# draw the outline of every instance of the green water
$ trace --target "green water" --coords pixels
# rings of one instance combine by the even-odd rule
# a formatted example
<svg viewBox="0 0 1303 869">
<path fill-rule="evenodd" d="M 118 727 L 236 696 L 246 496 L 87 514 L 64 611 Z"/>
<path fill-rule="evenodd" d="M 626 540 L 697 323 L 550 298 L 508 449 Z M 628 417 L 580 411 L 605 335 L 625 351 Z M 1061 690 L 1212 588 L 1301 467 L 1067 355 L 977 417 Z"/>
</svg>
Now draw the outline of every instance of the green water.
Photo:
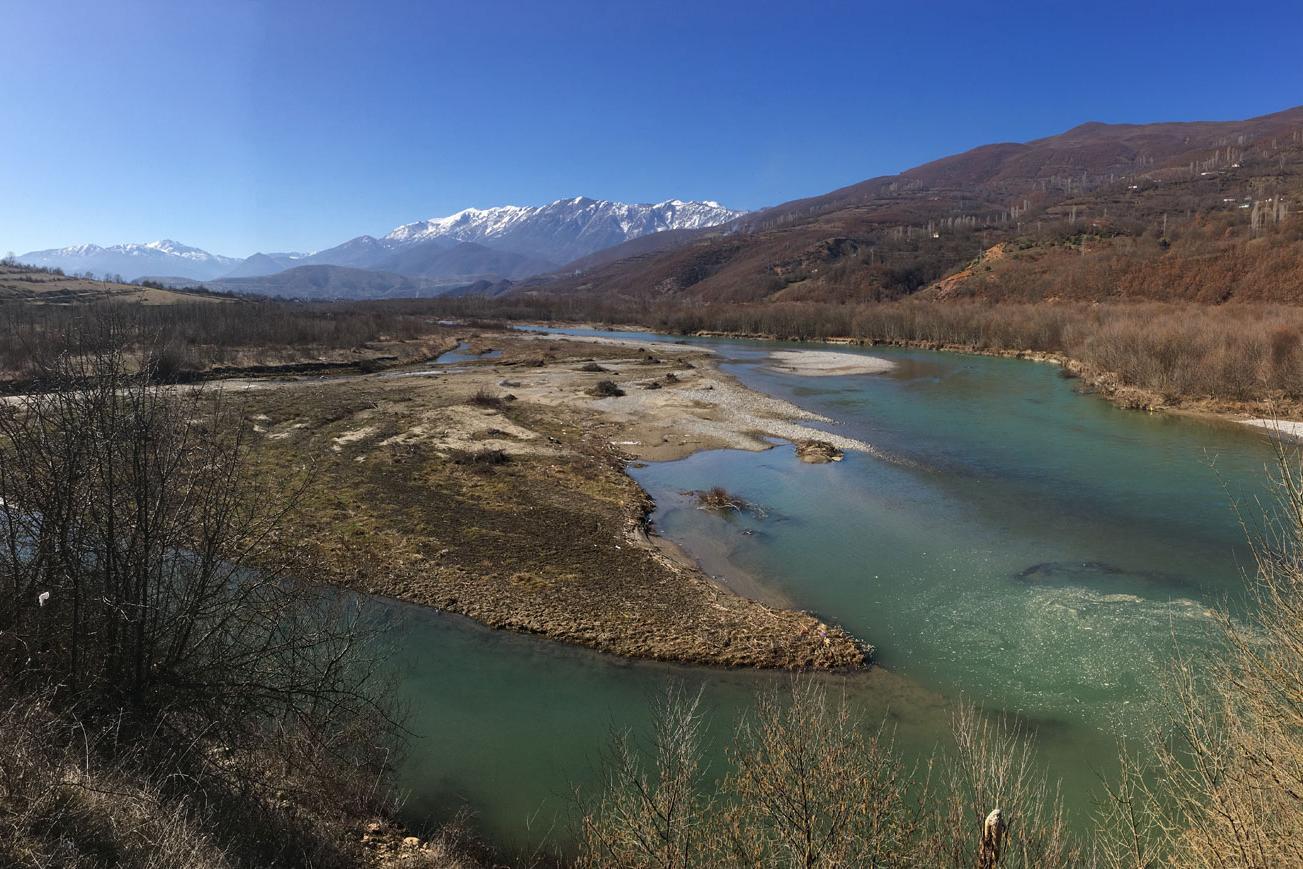
<svg viewBox="0 0 1303 869">
<path fill-rule="evenodd" d="M 1076 395 L 1054 367 L 1011 360 L 909 351 L 873 351 L 898 363 L 889 374 L 809 378 L 770 370 L 763 342 L 693 341 L 715 347 L 741 381 L 834 419 L 836 432 L 869 442 L 888 458 L 850 454 L 840 464 L 804 465 L 785 444 L 763 453 L 716 451 L 630 471 L 657 499 L 656 525 L 715 572 L 743 569 L 792 600 L 875 644 L 882 667 L 870 674 L 827 678 L 874 722 L 889 715 L 908 754 L 924 756 L 943 740 L 950 702 L 961 695 L 1025 721 L 1036 732 L 1042 756 L 1079 816 L 1089 811 L 1096 773 L 1110 769 L 1118 739 L 1143 732 L 1160 712 L 1160 679 L 1177 645 L 1196 654 L 1207 647 L 1208 608 L 1224 600 L 1237 607 L 1249 558 L 1231 501 L 1263 497 L 1270 450 L 1260 436 L 1233 425 L 1123 411 L 1099 399 Z M 486 836 L 516 849 L 563 841 L 571 787 L 595 785 L 600 753 L 612 730 L 638 723 L 661 686 L 674 679 L 701 690 L 710 713 L 709 754 L 721 757 L 734 722 L 758 691 L 781 685 L 785 677 L 627 662 L 530 638 L 488 631 L 464 621 L 401 606 L 395 612 L 405 695 L 418 737 L 401 771 L 413 824 L 470 806 Z M 766 508 L 765 519 L 725 519 L 694 508 L 683 491 L 720 485 Z"/>
</svg>

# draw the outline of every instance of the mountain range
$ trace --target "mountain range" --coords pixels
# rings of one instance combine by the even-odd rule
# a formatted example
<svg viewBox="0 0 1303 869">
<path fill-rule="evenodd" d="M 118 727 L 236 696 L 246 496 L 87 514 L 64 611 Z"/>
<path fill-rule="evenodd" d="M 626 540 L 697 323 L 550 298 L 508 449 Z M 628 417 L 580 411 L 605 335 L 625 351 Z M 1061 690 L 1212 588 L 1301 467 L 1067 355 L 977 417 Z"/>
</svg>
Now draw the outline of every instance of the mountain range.
<svg viewBox="0 0 1303 869">
<path fill-rule="evenodd" d="M 654 204 L 630 204 L 577 197 L 539 206 L 509 206 L 464 210 L 452 215 L 406 224 L 379 238 L 363 235 L 316 253 L 257 253 L 242 259 L 218 255 L 170 240 L 103 247 L 91 244 L 30 252 L 18 257 L 20 262 L 77 273 L 121 276 L 124 280 L 153 279 L 171 283 L 209 282 L 245 288 L 294 286 L 295 281 L 269 281 L 261 285 L 254 280 L 307 266 L 331 266 L 434 281 L 397 283 L 394 290 L 446 285 L 451 279 L 467 284 L 477 281 L 518 280 L 558 269 L 569 262 L 617 244 L 652 233 L 708 227 L 732 220 L 743 214 L 713 202 L 671 200 Z M 359 279 L 359 294 L 372 294 L 375 281 Z M 346 275 L 338 272 L 329 285 L 340 290 Z M 310 272 L 318 282 L 325 272 Z"/>
<path fill-rule="evenodd" d="M 167 239 L 152 242 L 120 244 L 103 247 L 95 244 L 80 244 L 62 248 L 30 252 L 17 258 L 20 262 L 47 268 L 61 268 L 70 274 L 90 272 L 96 276 L 120 275 L 129 281 L 150 274 L 176 274 L 200 280 L 208 280 L 223 276 L 241 264 L 241 259 L 214 254 Z"/>
</svg>

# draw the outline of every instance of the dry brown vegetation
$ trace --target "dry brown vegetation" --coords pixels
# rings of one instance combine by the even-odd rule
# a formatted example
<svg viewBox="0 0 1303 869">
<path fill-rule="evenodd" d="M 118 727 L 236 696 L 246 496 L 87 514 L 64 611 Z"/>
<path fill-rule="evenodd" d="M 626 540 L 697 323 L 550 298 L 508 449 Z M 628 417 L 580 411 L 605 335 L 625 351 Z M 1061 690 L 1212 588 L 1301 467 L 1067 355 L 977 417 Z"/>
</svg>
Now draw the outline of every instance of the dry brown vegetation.
<svg viewBox="0 0 1303 869">
<path fill-rule="evenodd" d="M 761 696 L 754 715 L 739 725 L 729 757 L 730 772 L 713 784 L 704 777 L 699 741 L 703 718 L 696 700 L 672 689 L 653 711 L 647 743 L 641 745 L 629 732 L 617 735 L 608 756 L 606 791 L 595 804 L 582 807 L 580 865 L 634 867 L 787 867 L 908 866 L 965 869 L 974 865 L 1047 868 L 1084 865 L 1082 851 L 1070 840 L 1056 795 L 1034 762 L 1029 737 L 1007 721 L 986 719 L 969 704 L 961 704 L 953 717 L 954 748 L 915 768 L 904 763 L 885 724 L 874 730 L 852 716 L 846 704 L 813 682 L 796 682 L 787 693 Z M 1002 818 L 996 863 L 979 863 L 984 823 L 997 807 Z"/>
<path fill-rule="evenodd" d="M 597 397 L 618 397 L 622 396 L 626 393 L 613 380 L 600 380 L 591 388 L 591 394 Z"/>
<path fill-rule="evenodd" d="M 330 304 L 240 300 L 224 304 L 179 304 L 153 307 L 104 304 L 49 306 L 0 303 L 0 382 L 22 383 L 32 378 L 34 361 L 49 347 L 62 347 L 76 353 L 97 351 L 101 324 L 110 324 L 129 354 L 139 358 L 146 349 L 152 355 L 154 371 L 164 380 L 187 380 L 279 369 L 290 373 L 384 367 L 402 362 L 428 359 L 453 347 L 452 330 L 438 323 L 438 310 L 419 300 Z"/>
<path fill-rule="evenodd" d="M 748 513 L 761 517 L 765 515 L 763 509 L 730 492 L 718 486 L 709 489 L 691 493 L 700 508 L 723 513 L 733 512 L 738 513 Z"/>
<path fill-rule="evenodd" d="M 29 266 L 7 258 L 0 261 L 0 303 L 19 303 L 49 306 L 96 303 L 142 305 L 167 305 L 181 303 L 207 303 L 224 300 L 221 295 L 201 292 L 173 290 L 156 284 L 127 284 L 120 280 L 97 280 L 89 276 L 66 275 L 62 270 Z"/>
<path fill-rule="evenodd" d="M 274 542 L 298 490 L 270 487 L 254 473 L 244 413 L 220 394 L 164 388 L 124 352 L 108 327 L 95 352 L 73 355 L 54 348 L 33 362 L 44 390 L 0 404 L 0 827 L 0 862 L 5 865 L 182 867 L 355 866 L 365 857 L 352 831 L 366 818 L 391 807 L 385 776 L 396 735 L 372 634 L 356 601 L 301 579 L 309 573 Z"/>
<path fill-rule="evenodd" d="M 455 310 L 467 313 L 491 310 L 502 316 L 527 320 L 552 319 L 585 322 L 635 323 L 672 334 L 725 334 L 793 340 L 836 340 L 1075 360 L 1071 372 L 1085 377 L 1091 386 L 1119 394 L 1122 401 L 1142 405 L 1216 405 L 1255 404 L 1290 414 L 1303 398 L 1303 308 L 1281 305 L 1206 305 L 1151 302 L 1112 303 L 941 301 L 909 300 L 899 302 L 833 305 L 777 302 L 741 305 L 685 305 L 623 306 L 613 301 L 587 303 L 578 299 L 537 298 L 528 300 L 462 301 Z"/>
<path fill-rule="evenodd" d="M 1297 303 L 1303 300 L 1303 270 L 1299 269 L 1300 205 L 1303 200 L 1303 108 L 1226 123 L 1126 125 L 1088 124 L 1037 141 L 984 146 L 902 172 L 743 216 L 725 226 L 635 240 L 573 263 L 557 275 L 525 282 L 517 292 L 654 302 L 726 303 L 767 302 L 865 303 L 906 298 L 959 271 L 996 244 L 1010 244 L 1022 253 L 988 272 L 986 264 L 960 283 L 963 294 L 988 299 L 1032 301 L 1061 298 L 1089 301 L 1119 298 L 1211 302 L 1233 300 Z"/>
<path fill-rule="evenodd" d="M 982 299 L 987 301 L 1028 302 L 1055 299 L 1081 301 L 1176 301 L 1215 305 L 1229 302 L 1298 304 L 1303 302 L 1303 218 L 1293 217 L 1288 222 L 1259 231 L 1250 231 L 1239 218 L 1209 213 L 1162 230 L 1157 227 L 1135 227 L 1133 232 L 1067 231 L 1067 226 L 1019 236 L 1000 246 L 1005 255 L 997 259 L 976 260 L 939 286 L 924 288 L 918 295 L 922 298 Z"/>
</svg>

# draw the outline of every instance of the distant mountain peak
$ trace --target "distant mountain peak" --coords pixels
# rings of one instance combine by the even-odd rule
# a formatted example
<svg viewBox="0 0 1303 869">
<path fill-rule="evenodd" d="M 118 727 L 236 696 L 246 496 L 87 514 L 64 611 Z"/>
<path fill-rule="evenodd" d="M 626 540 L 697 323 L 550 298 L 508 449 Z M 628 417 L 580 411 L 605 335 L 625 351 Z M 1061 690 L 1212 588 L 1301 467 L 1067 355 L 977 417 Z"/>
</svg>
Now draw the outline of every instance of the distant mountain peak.
<svg viewBox="0 0 1303 869">
<path fill-rule="evenodd" d="M 745 213 L 729 209 L 714 201 L 697 202 L 672 199 L 653 204 L 629 204 L 581 196 L 537 206 L 506 205 L 482 209 L 471 207 L 443 217 L 437 217 L 399 226 L 384 237 L 383 241 L 396 245 L 408 245 L 439 238 L 478 243 L 540 257 L 561 264 L 637 237 L 666 230 L 703 228 L 727 222 Z"/>
<path fill-rule="evenodd" d="M 30 252 L 18 258 L 22 262 L 45 267 L 58 267 L 70 272 L 90 272 L 97 275 L 121 275 L 127 280 L 134 280 L 147 275 L 165 274 L 202 280 L 217 278 L 238 263 L 239 259 L 218 255 L 169 239 L 112 245 L 82 244 L 61 248 Z"/>
<path fill-rule="evenodd" d="M 244 258 L 223 257 L 169 238 L 108 246 L 85 244 L 27 253 L 19 259 L 30 264 L 99 275 L 122 275 L 127 281 L 156 274 L 203 281 L 224 277 L 252 278 L 303 265 L 329 265 L 399 272 L 411 276 L 433 276 L 432 270 L 451 269 L 454 275 L 478 274 L 501 277 L 520 277 L 547 272 L 576 259 L 635 238 L 666 230 L 697 229 L 724 223 L 743 214 L 713 201 L 696 202 L 672 198 L 655 204 L 627 204 L 580 195 L 539 206 L 506 205 L 487 208 L 467 208 L 449 215 L 401 225 L 382 237 L 363 235 L 314 254 L 260 252 Z"/>
</svg>

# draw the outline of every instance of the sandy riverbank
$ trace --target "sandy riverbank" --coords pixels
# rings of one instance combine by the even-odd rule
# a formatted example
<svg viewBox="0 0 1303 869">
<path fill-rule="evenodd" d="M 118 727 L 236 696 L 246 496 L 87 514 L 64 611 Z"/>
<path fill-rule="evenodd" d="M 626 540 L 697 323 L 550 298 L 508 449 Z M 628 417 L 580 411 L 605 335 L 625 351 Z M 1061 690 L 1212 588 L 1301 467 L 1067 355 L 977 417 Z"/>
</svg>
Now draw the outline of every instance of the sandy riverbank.
<svg viewBox="0 0 1303 869">
<path fill-rule="evenodd" d="M 1263 429 L 1276 436 L 1291 440 L 1303 440 L 1303 421 L 1265 418 L 1252 418 L 1239 421 L 1243 424 L 1257 428 Z"/>
<path fill-rule="evenodd" d="M 611 443 L 633 458 L 656 461 L 675 460 L 705 449 L 767 450 L 773 446 L 773 439 L 793 441 L 822 440 L 844 451 L 874 453 L 874 448 L 868 443 L 811 425 L 834 426 L 834 421 L 777 398 L 744 387 L 734 378 L 719 370 L 712 350 L 671 343 L 605 338 L 559 338 L 533 334 L 526 340 L 558 342 L 572 351 L 584 345 L 601 348 L 612 357 L 602 372 L 579 372 L 551 369 L 520 370 L 510 378 L 514 395 L 554 407 L 573 404 L 576 391 L 607 378 L 619 383 L 625 395 L 591 399 L 588 405 L 616 430 Z M 795 364 L 823 367 L 818 357 L 834 355 L 862 359 L 851 354 L 828 354 L 817 351 L 786 351 Z M 673 380 L 662 375 L 654 366 L 664 364 L 673 365 Z M 631 351 L 633 355 L 619 357 L 619 350 Z M 811 361 L 796 363 L 797 357 L 809 357 Z"/>
<path fill-rule="evenodd" d="M 834 352 L 801 350 L 773 351 L 769 356 L 773 368 L 808 376 L 839 376 L 883 373 L 895 367 L 893 362 L 876 357 L 858 354 Z"/>
</svg>

